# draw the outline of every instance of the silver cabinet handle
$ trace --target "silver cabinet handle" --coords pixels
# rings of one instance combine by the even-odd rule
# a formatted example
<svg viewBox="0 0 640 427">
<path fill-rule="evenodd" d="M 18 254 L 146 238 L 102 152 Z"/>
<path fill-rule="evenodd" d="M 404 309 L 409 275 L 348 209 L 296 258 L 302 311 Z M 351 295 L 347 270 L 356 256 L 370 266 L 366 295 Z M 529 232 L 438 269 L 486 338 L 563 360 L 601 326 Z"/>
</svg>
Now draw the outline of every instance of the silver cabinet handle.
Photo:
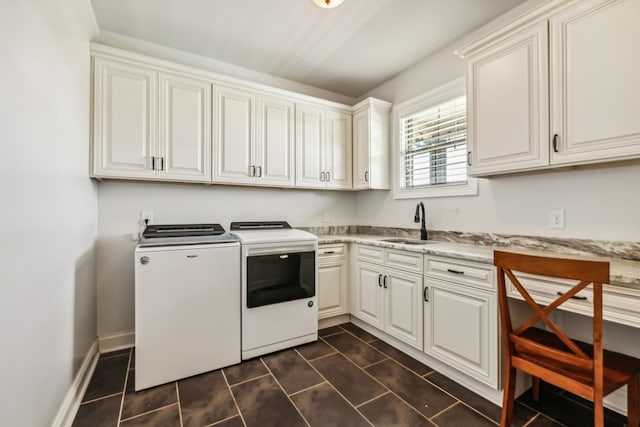
<svg viewBox="0 0 640 427">
<path fill-rule="evenodd" d="M 468 166 L 472 166 L 472 152 L 470 151 L 468 151 L 467 158 L 467 162 Z"/>
<path fill-rule="evenodd" d="M 369 180 L 369 173 L 367 170 L 364 175 L 365 182 L 368 182 Z"/>
<path fill-rule="evenodd" d="M 321 172 L 320 175 L 320 181 L 323 182 L 325 181 L 325 172 Z"/>
<path fill-rule="evenodd" d="M 258 166 L 256 167 L 257 173 L 257 177 L 262 177 L 262 166 Z"/>
<path fill-rule="evenodd" d="M 250 177 L 254 177 L 255 175 L 255 166 L 251 165 L 253 166 L 250 166 L 250 174 L 249 172 Z"/>
<path fill-rule="evenodd" d="M 326 172 L 326 178 L 327 176 L 326 181 L 329 182 L 330 182 L 331 178 L 330 177 L 330 172 Z"/>
</svg>

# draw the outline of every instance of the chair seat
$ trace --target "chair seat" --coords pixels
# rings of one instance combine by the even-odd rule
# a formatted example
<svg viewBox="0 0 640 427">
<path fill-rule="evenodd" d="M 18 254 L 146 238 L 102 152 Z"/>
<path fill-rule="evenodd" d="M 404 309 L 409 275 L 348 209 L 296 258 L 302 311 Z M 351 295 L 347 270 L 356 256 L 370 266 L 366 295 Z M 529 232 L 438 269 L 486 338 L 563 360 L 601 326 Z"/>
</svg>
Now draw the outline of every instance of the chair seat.
<svg viewBox="0 0 640 427">
<path fill-rule="evenodd" d="M 604 368 L 604 381 L 603 394 L 607 395 L 628 382 L 634 376 L 640 373 L 640 359 L 612 351 L 603 350 Z M 548 370 L 582 384 L 588 388 L 594 388 L 593 375 L 592 370 L 582 369 L 570 364 L 537 354 L 529 354 L 527 350 L 516 344 L 513 356 L 543 367 Z M 524 339 L 536 342 L 555 349 L 568 352 L 570 351 L 555 334 L 542 329 L 531 327 L 519 336 Z M 593 346 L 584 342 L 573 340 L 577 346 L 589 356 L 593 356 Z M 544 379 L 551 383 L 555 383 L 553 377 Z M 588 399 L 592 400 L 591 396 L 579 394 Z M 561 386 L 563 384 L 555 384 Z"/>
</svg>

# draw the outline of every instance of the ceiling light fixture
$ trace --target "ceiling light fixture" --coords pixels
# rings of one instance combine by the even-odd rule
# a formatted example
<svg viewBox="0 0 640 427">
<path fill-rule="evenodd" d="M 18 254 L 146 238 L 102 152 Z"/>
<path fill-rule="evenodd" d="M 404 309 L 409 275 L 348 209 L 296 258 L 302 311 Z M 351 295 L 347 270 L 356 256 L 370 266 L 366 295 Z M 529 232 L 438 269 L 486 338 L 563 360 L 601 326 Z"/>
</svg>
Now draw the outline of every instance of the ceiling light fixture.
<svg viewBox="0 0 640 427">
<path fill-rule="evenodd" d="M 344 0 L 312 0 L 314 4 L 315 4 L 319 7 L 325 9 L 331 9 L 336 7 L 343 3 Z"/>
</svg>

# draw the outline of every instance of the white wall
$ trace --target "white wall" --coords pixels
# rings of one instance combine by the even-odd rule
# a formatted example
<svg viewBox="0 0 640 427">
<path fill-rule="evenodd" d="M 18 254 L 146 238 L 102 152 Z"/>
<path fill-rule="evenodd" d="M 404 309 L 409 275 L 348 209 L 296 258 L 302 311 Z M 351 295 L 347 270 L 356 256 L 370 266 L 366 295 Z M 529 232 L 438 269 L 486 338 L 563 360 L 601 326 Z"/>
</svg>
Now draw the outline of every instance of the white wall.
<svg viewBox="0 0 640 427">
<path fill-rule="evenodd" d="M 477 232 L 483 232 L 607 240 L 640 241 L 640 223 L 637 218 L 640 207 L 637 185 L 640 180 L 640 163 L 634 165 L 608 165 L 584 169 L 514 175 L 480 180 L 478 196 L 423 199 L 427 210 L 427 227 L 432 229 Z M 465 74 L 464 61 L 453 54 L 455 50 L 474 38 L 472 34 L 434 54 L 367 94 L 389 100 L 396 104 L 413 98 Z M 357 196 L 358 225 L 370 225 L 420 228 L 412 222 L 417 199 L 395 200 L 391 191 L 359 192 Z M 547 228 L 549 209 L 564 209 L 566 213 L 566 228 L 561 230 Z M 532 1 L 514 11 L 519 12 L 539 3 Z M 480 34 L 497 25 L 493 23 L 474 33 Z M 503 16 L 498 22 L 506 21 Z"/>
<path fill-rule="evenodd" d="M 97 233 L 97 190 L 88 177 L 89 135 L 89 40 L 97 29 L 88 0 L 13 0 L 3 3 L 0 15 L 0 165 L 0 193 L 2 200 L 0 227 L 0 336 L 2 340 L 0 371 L 0 426 L 40 427 L 51 424 L 85 355 L 96 337 L 95 267 L 94 244 Z"/>
<path fill-rule="evenodd" d="M 99 184 L 98 295 L 98 335 L 102 337 L 132 331 L 134 326 L 134 251 L 136 243 L 130 236 L 139 230 L 140 210 L 149 210 L 154 212 L 154 223 L 160 224 L 181 223 L 220 223 L 228 230 L 230 221 L 257 220 L 287 220 L 292 226 L 349 225 L 355 221 L 355 196 L 350 192 L 320 191 L 213 185 L 121 182 L 115 181 L 104 181 Z M 329 215 L 329 223 L 323 223 L 323 215 L 326 211 Z"/>
</svg>

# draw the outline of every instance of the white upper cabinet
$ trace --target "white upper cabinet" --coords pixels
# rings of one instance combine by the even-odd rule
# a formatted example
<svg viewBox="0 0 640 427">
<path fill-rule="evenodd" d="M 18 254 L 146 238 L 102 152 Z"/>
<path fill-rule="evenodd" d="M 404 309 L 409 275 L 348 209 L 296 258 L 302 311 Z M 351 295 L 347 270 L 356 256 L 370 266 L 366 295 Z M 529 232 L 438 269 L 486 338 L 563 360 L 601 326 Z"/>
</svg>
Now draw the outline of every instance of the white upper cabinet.
<svg viewBox="0 0 640 427">
<path fill-rule="evenodd" d="M 156 172 L 152 167 L 157 154 L 157 73 L 149 69 L 128 63 L 96 58 L 94 64 L 93 147 L 93 176 L 102 177 L 118 177 L 152 179 L 156 177 Z"/>
<path fill-rule="evenodd" d="M 325 152 L 323 158 L 324 162 L 325 180 L 326 188 L 339 189 L 351 189 L 352 185 L 352 115 L 349 113 L 328 109 L 326 112 L 326 137 L 324 146 Z"/>
<path fill-rule="evenodd" d="M 547 23 L 543 22 L 497 41 L 487 48 L 469 57 L 467 62 L 468 144 L 470 155 L 469 175 L 473 175 L 520 170 L 547 165 L 549 160 L 548 139 L 548 61 Z"/>
<path fill-rule="evenodd" d="M 551 89 L 551 136 L 556 135 L 556 148 L 551 153 L 551 163 L 558 164 L 598 161 L 609 159 L 620 159 L 640 156 L 640 24 L 640 0 L 591 0 L 580 2 L 575 6 L 550 18 L 552 84 Z"/>
<path fill-rule="evenodd" d="M 160 73 L 159 78 L 160 87 L 159 94 L 160 103 L 159 120 L 159 155 L 162 163 L 159 172 L 159 179 L 168 180 L 207 182 L 211 180 L 211 83 L 164 73 Z"/>
<path fill-rule="evenodd" d="M 354 107 L 353 122 L 353 186 L 354 190 L 371 189 L 390 189 L 389 138 L 389 118 L 391 103 L 369 98 Z"/>
<path fill-rule="evenodd" d="M 389 188 L 389 149 L 387 141 L 390 103 L 370 98 L 353 107 L 215 74 L 211 72 L 97 44 L 92 44 L 93 75 L 93 127 L 91 175 L 98 178 L 115 178 L 341 190 L 353 190 L 354 176 L 360 189 Z M 357 121 L 357 174 L 353 170 L 353 110 L 358 112 Z"/>
<path fill-rule="evenodd" d="M 634 158 L 640 157 L 640 65 L 640 50 L 637 46 L 640 34 L 637 18 L 640 14 L 640 2 L 633 0 L 587 0 L 573 3 L 551 2 L 544 11 L 536 11 L 496 34 L 491 34 L 458 52 L 467 59 L 468 137 L 471 175 L 483 175 Z"/>
<path fill-rule="evenodd" d="M 290 186 L 295 185 L 295 162 L 294 131 L 295 105 L 293 101 L 281 98 L 260 96 L 256 99 L 258 111 L 257 118 L 256 163 L 258 182 L 265 185 Z"/>
<path fill-rule="evenodd" d="M 341 111 L 310 104 L 296 104 L 296 147 L 297 155 L 296 186 L 312 188 L 350 189 L 352 180 L 351 173 L 352 168 L 351 161 L 352 144 L 351 125 L 351 114 Z"/>
<path fill-rule="evenodd" d="M 94 153 L 93 176 L 112 178 L 159 179 L 169 181 L 184 181 L 207 182 L 211 181 L 211 84 L 205 81 L 167 73 L 159 73 L 153 70 L 133 64 L 100 58 L 96 58 L 94 65 Z"/>
<path fill-rule="evenodd" d="M 215 151 L 214 182 L 240 184 L 290 186 L 294 186 L 294 149 L 293 145 L 294 127 L 294 105 L 293 101 L 228 87 L 219 87 L 216 92 L 217 127 L 214 142 Z"/>
<path fill-rule="evenodd" d="M 303 104 L 296 104 L 296 154 L 297 158 L 296 179 L 296 185 L 305 187 L 320 188 L 324 188 L 324 181 L 320 176 L 324 177 L 323 167 L 324 163 L 322 158 L 324 138 L 324 110 L 319 107 Z"/>
<path fill-rule="evenodd" d="M 255 97 L 253 93 L 236 89 L 219 86 L 216 90 L 216 123 L 214 143 L 214 182 L 233 183 L 245 183 L 252 180 L 256 175 L 254 157 Z"/>
</svg>

